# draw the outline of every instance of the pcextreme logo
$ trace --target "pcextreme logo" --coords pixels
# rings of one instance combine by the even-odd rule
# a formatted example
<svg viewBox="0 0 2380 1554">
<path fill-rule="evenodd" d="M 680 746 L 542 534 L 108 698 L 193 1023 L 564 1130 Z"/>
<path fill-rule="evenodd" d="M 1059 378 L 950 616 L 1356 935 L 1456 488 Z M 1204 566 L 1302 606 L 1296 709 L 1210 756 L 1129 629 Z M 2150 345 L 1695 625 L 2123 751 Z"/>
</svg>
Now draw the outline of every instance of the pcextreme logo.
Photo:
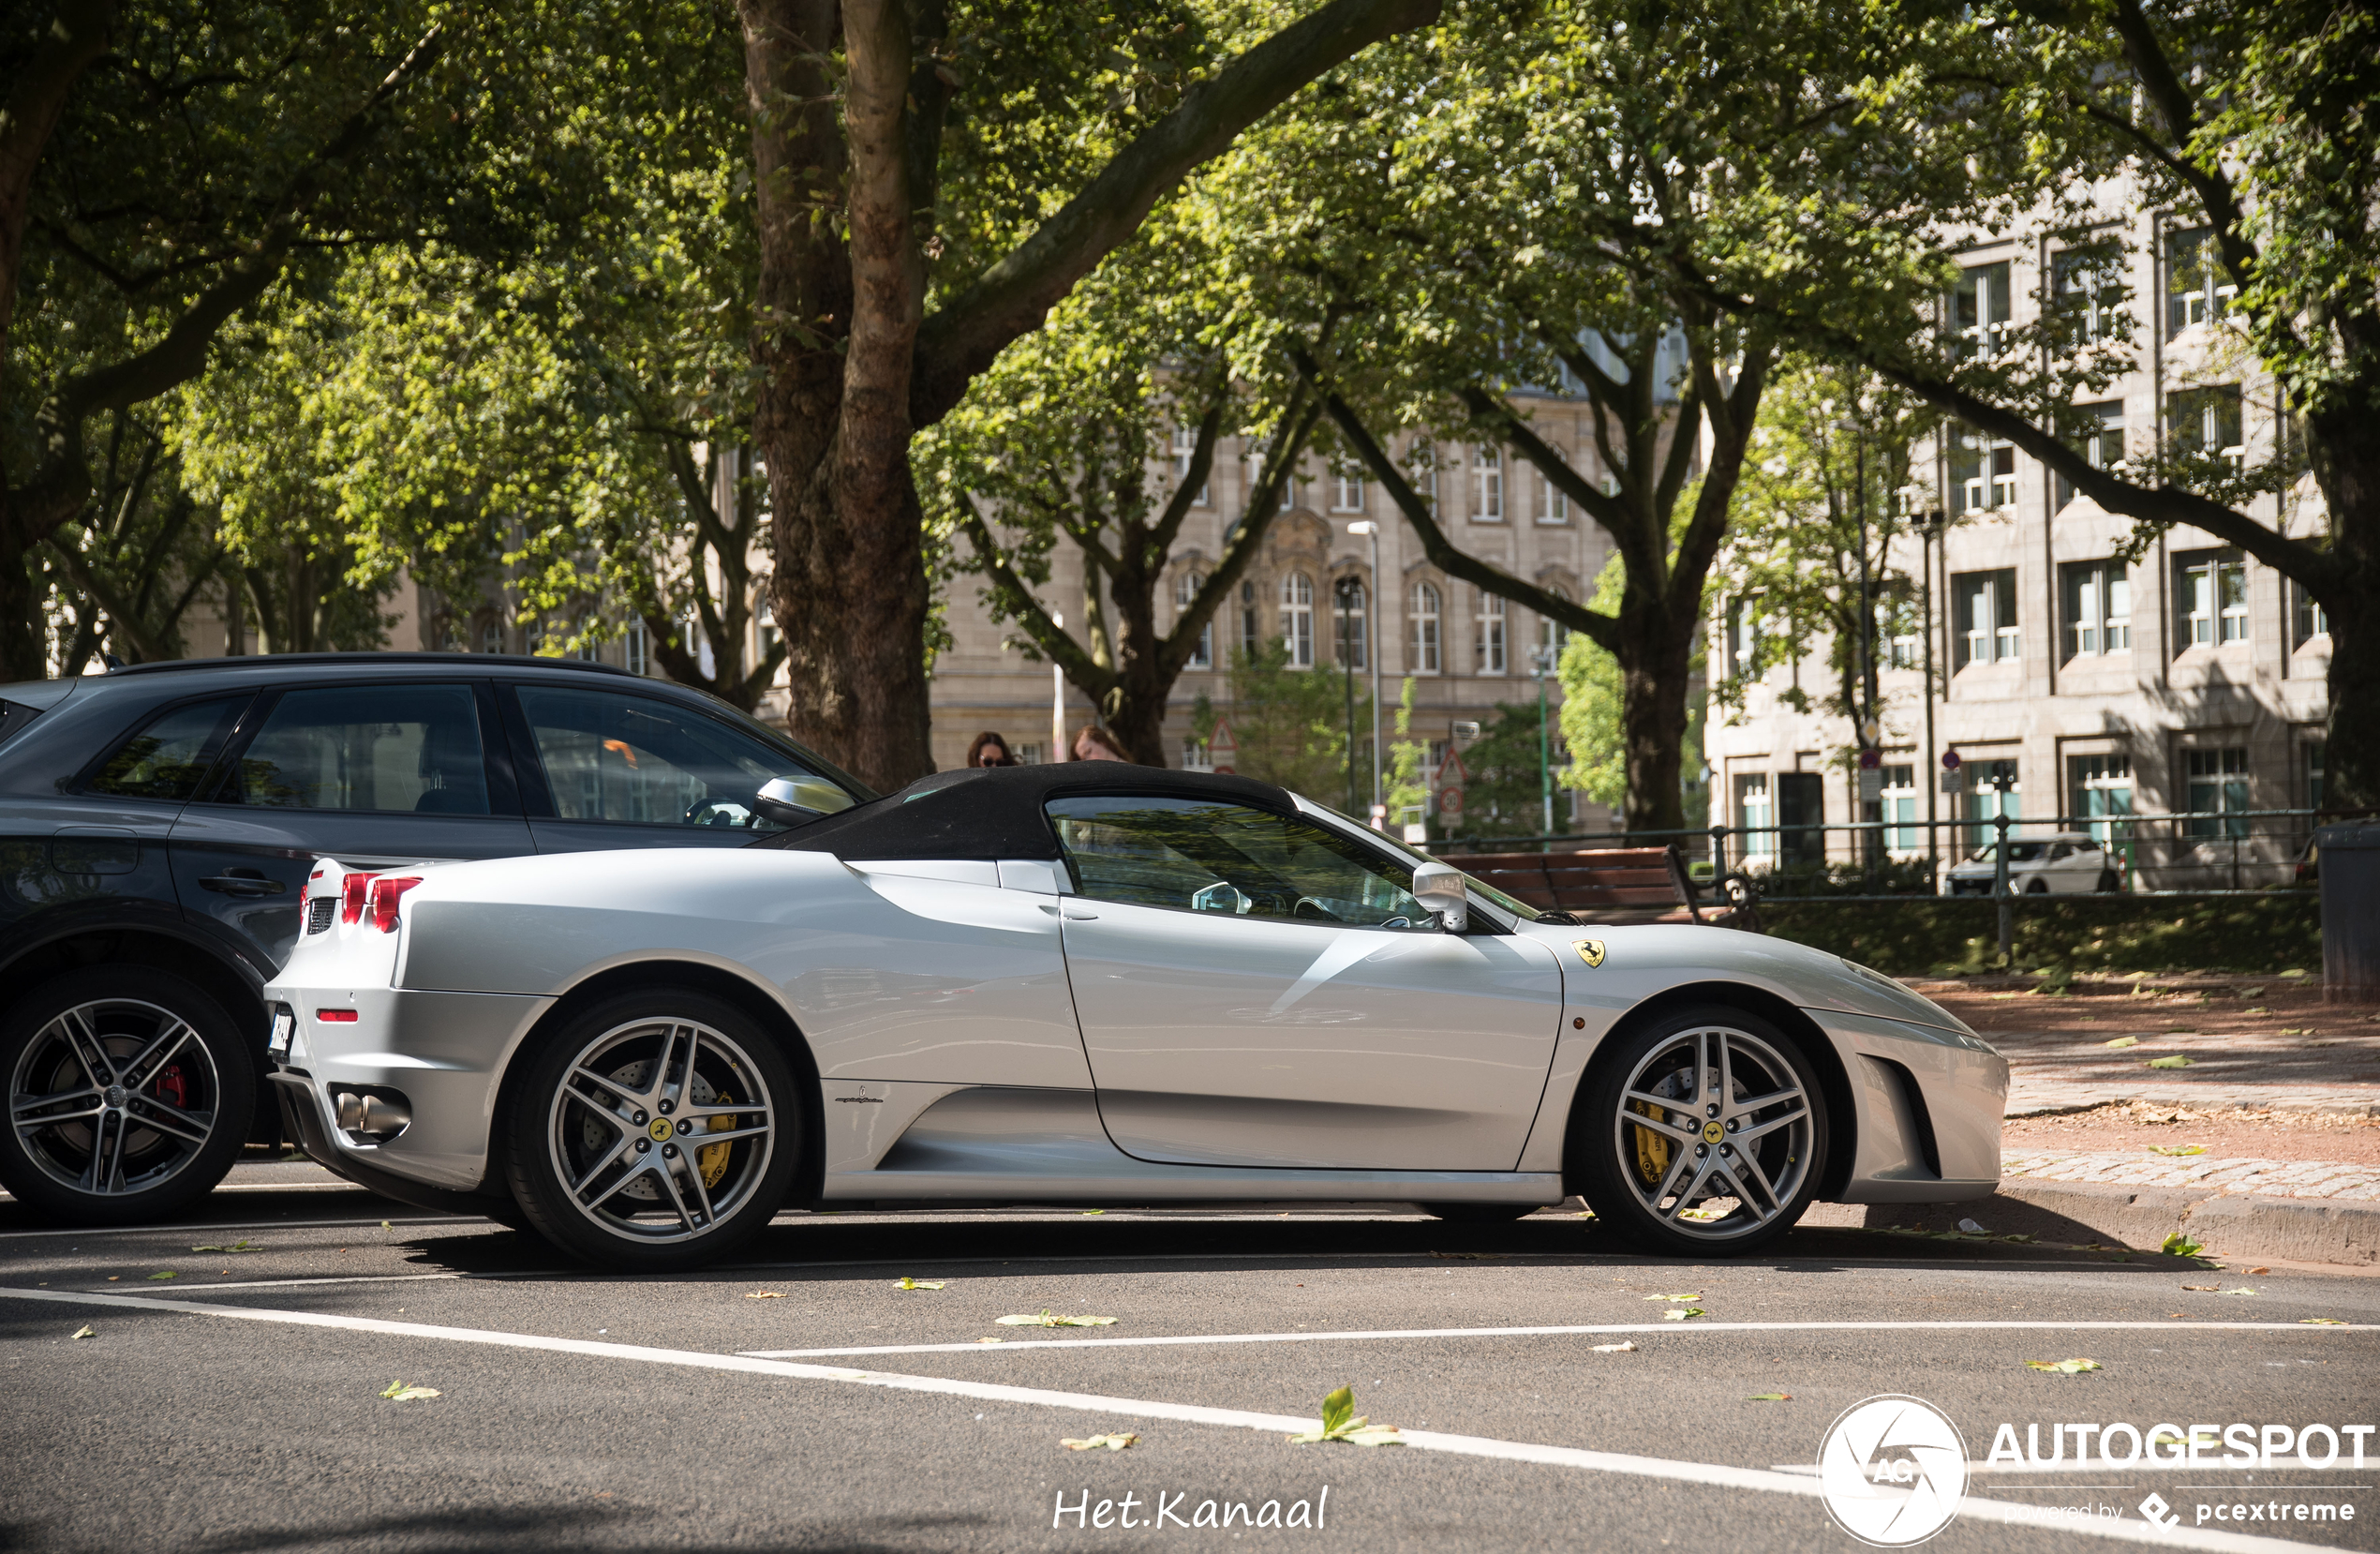
<svg viewBox="0 0 2380 1554">
<path fill-rule="evenodd" d="M 1957 1515 L 1967 1486 L 1967 1455 L 1962 1436 L 1948 1416 L 1920 1398 L 1900 1395 L 1882 1395 L 1858 1402 L 1837 1418 L 1823 1439 L 1818 1463 L 1822 1501 L 1838 1526 L 1857 1540 L 1876 1547 L 1899 1548 L 1921 1543 L 1941 1531 Z"/>
</svg>

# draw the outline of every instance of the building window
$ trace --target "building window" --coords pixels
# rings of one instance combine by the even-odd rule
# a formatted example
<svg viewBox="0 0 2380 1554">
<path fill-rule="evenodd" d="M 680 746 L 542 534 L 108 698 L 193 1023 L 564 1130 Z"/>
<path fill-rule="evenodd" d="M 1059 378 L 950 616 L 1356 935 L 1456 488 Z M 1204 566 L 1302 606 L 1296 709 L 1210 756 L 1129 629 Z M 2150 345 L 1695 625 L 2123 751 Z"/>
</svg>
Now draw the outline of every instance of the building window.
<svg viewBox="0 0 2380 1554">
<path fill-rule="evenodd" d="M 2120 471 L 2125 468 L 2126 442 L 2123 402 L 2118 400 L 2075 406 L 2066 415 L 2064 431 L 2069 444 L 2080 452 L 2092 469 Z M 2073 501 L 2077 491 L 2062 472 L 2056 480 L 2056 508 L 2060 511 Z"/>
<path fill-rule="evenodd" d="M 1212 770 L 1212 765 L 1206 741 L 1194 738 L 1183 740 L 1180 766 L 1183 770 Z"/>
<path fill-rule="evenodd" d="M 1965 269 L 1949 300 L 1952 330 L 1961 343 L 1956 349 L 1965 356 L 1997 354 L 2011 320 L 2010 264 L 2005 261 Z"/>
<path fill-rule="evenodd" d="M 484 653 L 501 653 L 503 650 L 503 636 L 501 625 L 498 620 L 491 619 L 483 622 L 481 629 L 481 651 Z"/>
<path fill-rule="evenodd" d="M 1500 596 L 1478 590 L 1479 610 L 1475 620 L 1475 653 L 1477 671 L 1483 675 L 1500 675 L 1507 672 L 1507 602 Z"/>
<path fill-rule="evenodd" d="M 1252 581 L 1243 581 L 1240 588 L 1241 606 L 1241 646 L 1243 658 L 1251 663 L 1258 656 L 1260 645 L 1260 619 L 1257 605 L 1257 585 Z"/>
<path fill-rule="evenodd" d="M 1548 667 L 1557 662 L 1569 637 L 1569 629 L 1550 615 L 1540 615 L 1539 621 L 1540 632 L 1538 649 Z M 1558 584 L 1549 585 L 1546 591 L 1566 604 L 1572 602 L 1569 590 Z"/>
<path fill-rule="evenodd" d="M 2302 648 L 2319 638 L 2328 638 L 2330 630 L 2327 611 L 2317 599 L 2301 584 L 2292 580 L 2290 586 L 2293 598 L 2294 648 Z"/>
<path fill-rule="evenodd" d="M 1177 618 L 1193 604 L 1206 578 L 1194 568 L 1186 568 L 1175 575 L 1174 601 Z M 1201 626 L 1197 643 L 1185 665 L 1190 668 L 1204 669 L 1212 667 L 1212 618 Z"/>
<path fill-rule="evenodd" d="M 2112 560 L 2069 564 L 2062 568 L 2066 658 L 2129 651 L 2129 575 L 2123 563 Z"/>
<path fill-rule="evenodd" d="M 1884 844 L 1888 853 L 1903 856 L 1925 851 L 1926 832 L 1915 825 L 1919 811 L 1919 797 L 1914 781 L 1915 766 L 1900 764 L 1882 767 L 1880 819 L 1885 822 Z"/>
<path fill-rule="evenodd" d="M 2307 741 L 2302 747 L 2309 808 L 2319 811 L 2323 806 L 2327 794 L 2326 770 L 2327 741 Z"/>
<path fill-rule="evenodd" d="M 1435 449 L 1432 443 L 1416 441 L 1408 449 L 1406 460 L 1410 485 L 1427 511 L 1435 516 L 1438 510 L 1439 486 Z"/>
<path fill-rule="evenodd" d="M 1474 486 L 1471 517 L 1475 522 L 1502 522 L 1505 516 L 1503 501 L 1504 474 L 1503 470 L 1504 456 L 1501 446 L 1481 444 L 1474 448 Z"/>
<path fill-rule="evenodd" d="M 2235 551 L 2185 553 L 2176 558 L 2179 650 L 2247 641 L 2250 634 L 2244 562 Z"/>
<path fill-rule="evenodd" d="M 764 661 L 771 653 L 776 651 L 781 640 L 781 635 L 774 620 L 773 600 L 769 591 L 764 588 L 756 605 L 756 626 L 760 655 Z"/>
<path fill-rule="evenodd" d="M 1348 577 L 1336 580 L 1332 588 L 1333 644 L 1342 665 L 1361 670 L 1367 667 L 1367 624 L 1366 591 L 1361 580 Z"/>
<path fill-rule="evenodd" d="M 1755 594 L 1737 597 L 1730 603 L 1728 614 L 1728 649 L 1731 677 L 1737 678 L 1758 673 L 1762 666 L 1761 654 L 1766 619 L 1762 610 L 1762 596 Z"/>
<path fill-rule="evenodd" d="M 2071 317 L 2075 338 L 2081 343 L 2120 340 L 2129 336 L 2130 318 L 2123 306 L 2123 257 L 2120 251 L 2105 248 L 2081 248 L 2059 254 L 2054 261 L 2057 296 Z"/>
<path fill-rule="evenodd" d="M 1543 471 L 1538 471 L 1539 501 L 1535 519 L 1540 524 L 1555 525 L 1568 523 L 1569 516 L 1567 493 Z M 1568 458 L 1559 445 L 1548 444 L 1548 450 L 1556 460 L 1568 467 Z"/>
<path fill-rule="evenodd" d="M 2249 785 L 2247 754 L 2243 746 L 2214 749 L 2194 749 L 2186 752 L 2188 820 L 2187 834 L 2194 839 L 2242 839 L 2248 835 Z"/>
<path fill-rule="evenodd" d="M 1315 661 L 1313 583 L 1303 573 L 1293 572 L 1284 577 L 1281 587 L 1282 637 L 1289 666 L 1302 669 L 1314 667 Z"/>
<path fill-rule="evenodd" d="M 1441 600 L 1439 590 L 1429 582 L 1416 583 L 1412 588 L 1409 618 L 1410 631 L 1407 660 L 1411 671 L 1420 674 L 1436 674 L 1441 672 Z"/>
<path fill-rule="evenodd" d="M 648 629 L 641 615 L 629 620 L 624 635 L 624 665 L 631 675 L 645 676 L 650 674 L 650 641 Z"/>
<path fill-rule="evenodd" d="M 1959 513 L 1994 511 L 2013 507 L 2016 499 L 2016 451 L 2012 443 L 1962 428 L 1951 438 L 1950 459 L 1954 501 Z"/>
<path fill-rule="evenodd" d="M 2131 830 L 2120 818 L 2134 813 L 2134 780 L 2128 754 L 2116 753 L 2068 757 L 2069 803 L 2072 814 L 2084 820 L 2091 835 L 2103 844 L 2120 843 L 2129 838 Z"/>
<path fill-rule="evenodd" d="M 1361 514 L 1366 511 L 1366 498 L 1365 482 L 1360 475 L 1344 471 L 1335 475 L 1333 483 L 1334 487 L 1331 510 L 1336 513 Z"/>
<path fill-rule="evenodd" d="M 2180 458 L 2220 458 L 2238 468 L 2244 460 L 2243 405 L 2241 391 L 2237 385 L 2215 385 L 2171 392 L 2166 398 L 2168 429 L 2174 454 Z"/>
<path fill-rule="evenodd" d="M 1777 836 L 1768 779 L 1766 773 L 1740 774 L 1735 779 L 1737 823 L 1746 832 L 1742 839 L 1742 855 L 1747 859 L 1774 858 L 1777 850 Z"/>
<path fill-rule="evenodd" d="M 1178 488 L 1188 478 L 1198 442 L 1198 427 L 1177 425 L 1171 433 L 1171 450 Z M 1194 505 L 1203 507 L 1209 505 L 1210 486 L 1202 482 L 1194 500 Z"/>
<path fill-rule="evenodd" d="M 1251 445 L 1247 455 L 1253 486 L 1261 486 L 1270 473 L 1270 441 L 1258 441 Z M 1298 483 L 1293 468 L 1283 481 L 1279 493 L 1278 511 L 1288 512 L 1298 505 Z"/>
<path fill-rule="evenodd" d="M 2016 574 L 2013 568 L 1957 575 L 1953 577 L 1956 655 L 1954 673 L 1971 665 L 2016 660 L 2021 648 L 2016 608 Z"/>
<path fill-rule="evenodd" d="M 2169 233 L 2166 239 L 2168 335 L 2172 336 L 2223 316 L 2237 296 L 2237 288 L 2224 271 L 2210 228 L 2197 228 Z"/>
<path fill-rule="evenodd" d="M 2018 762 L 2015 760 L 1968 761 L 1961 769 L 1967 775 L 1968 848 L 1972 851 L 1996 839 L 1999 829 L 1991 823 L 2004 814 L 2013 823 L 2021 814 Z"/>
<path fill-rule="evenodd" d="M 1919 667 L 1922 664 L 1925 645 L 1922 634 L 1926 627 L 1916 601 L 1904 596 L 1886 600 L 1880 629 L 1885 639 L 1883 656 L 1886 666 L 1900 669 Z"/>
</svg>

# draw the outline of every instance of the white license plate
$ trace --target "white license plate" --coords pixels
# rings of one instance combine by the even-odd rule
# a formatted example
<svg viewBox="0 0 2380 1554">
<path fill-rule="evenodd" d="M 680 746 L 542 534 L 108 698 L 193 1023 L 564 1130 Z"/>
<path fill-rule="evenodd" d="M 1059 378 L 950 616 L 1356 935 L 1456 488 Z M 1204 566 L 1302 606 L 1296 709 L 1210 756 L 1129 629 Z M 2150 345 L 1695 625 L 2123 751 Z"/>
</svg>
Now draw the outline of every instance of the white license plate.
<svg viewBox="0 0 2380 1554">
<path fill-rule="evenodd" d="M 268 1040 L 268 1054 L 277 1059 L 288 1057 L 293 1034 L 294 1017 L 290 1011 L 284 1009 L 275 1014 Z"/>
</svg>

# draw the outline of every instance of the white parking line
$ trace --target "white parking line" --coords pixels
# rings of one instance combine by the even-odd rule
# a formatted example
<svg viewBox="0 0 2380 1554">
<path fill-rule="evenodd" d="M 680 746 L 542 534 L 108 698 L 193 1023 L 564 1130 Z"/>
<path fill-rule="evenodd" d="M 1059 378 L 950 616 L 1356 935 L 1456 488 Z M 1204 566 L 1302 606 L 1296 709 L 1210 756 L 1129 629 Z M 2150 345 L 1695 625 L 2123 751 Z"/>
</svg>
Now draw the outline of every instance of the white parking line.
<svg viewBox="0 0 2380 1554">
<path fill-rule="evenodd" d="M 281 1221 L 254 1224 L 223 1224 L 201 1222 L 171 1222 L 134 1226 L 9 1232 L 0 1233 L 0 1240 L 76 1236 L 109 1236 L 149 1233 L 184 1233 L 217 1235 L 231 1232 L 374 1227 L 382 1222 L 367 1218 L 350 1218 L 333 1221 Z M 442 1215 L 429 1218 L 398 1218 L 385 1221 L 393 1226 L 485 1223 L 470 1217 Z"/>
<path fill-rule="evenodd" d="M 1276 1432 L 1312 1430 L 1319 1423 L 1311 1418 L 766 1359 L 316 1313 L 210 1305 L 155 1297 L 0 1288 L 0 1298 L 175 1313 L 583 1355 L 701 1369 L 830 1382 L 1072 1411 Z M 1406 1448 L 1815 1499 L 1821 1490 L 1815 1478 L 1755 1469 L 1417 1430 L 1400 1433 Z M 2069 1518 L 2045 1506 L 1970 1499 L 1959 1513 L 1965 1519 L 2090 1535 L 2119 1541 L 2252 1554 L 2280 1551 L 2333 1554 L 2321 1546 L 2192 1527 L 2158 1528 L 2148 1523 L 2102 1518 Z"/>
<path fill-rule="evenodd" d="M 2380 1323 L 2314 1327 L 2283 1322 L 2125 1321 L 1938 1321 L 1710 1322 L 1485 1327 L 1136 1337 L 1012 1341 L 997 1346 L 968 1342 L 738 1352 L 751 1357 L 778 1359 L 944 1352 L 1020 1352 L 1048 1348 L 1090 1348 L 1509 1337 L 1729 1334 L 1805 1331 L 1962 1331 L 2003 1329 L 2024 1331 L 2258 1331 L 2293 1333 L 2380 1331 Z"/>
</svg>

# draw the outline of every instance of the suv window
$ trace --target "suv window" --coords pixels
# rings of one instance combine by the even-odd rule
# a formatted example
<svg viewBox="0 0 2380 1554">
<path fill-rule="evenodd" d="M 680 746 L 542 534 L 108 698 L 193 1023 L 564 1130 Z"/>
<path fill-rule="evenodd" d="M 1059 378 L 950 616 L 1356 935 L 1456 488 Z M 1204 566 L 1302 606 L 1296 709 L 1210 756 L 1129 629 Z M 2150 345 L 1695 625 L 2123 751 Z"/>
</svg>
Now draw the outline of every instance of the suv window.
<svg viewBox="0 0 2380 1554">
<path fill-rule="evenodd" d="M 112 752 L 85 790 L 92 793 L 179 802 L 188 800 L 210 767 L 216 736 L 251 698 L 245 694 L 174 708 L 156 717 Z"/>
<path fill-rule="evenodd" d="M 758 788 L 772 778 L 810 774 L 782 752 L 698 712 L 656 698 L 588 690 L 523 684 L 514 689 L 544 771 L 556 814 L 561 819 L 634 824 L 712 826 L 767 832 L 784 829 L 758 814 L 751 805 Z"/>
<path fill-rule="evenodd" d="M 1393 928 L 1424 926 L 1434 920 L 1409 891 L 1411 874 L 1307 821 L 1240 805 L 1206 800 L 1146 797 L 1090 797 L 1055 799 L 1047 808 L 1082 893 L 1089 898 L 1185 910 Z"/>
<path fill-rule="evenodd" d="M 281 697 L 239 759 L 231 801 L 262 807 L 483 815 L 491 812 L 476 696 L 468 684 L 418 685 L 357 685 L 290 692 Z"/>
</svg>

